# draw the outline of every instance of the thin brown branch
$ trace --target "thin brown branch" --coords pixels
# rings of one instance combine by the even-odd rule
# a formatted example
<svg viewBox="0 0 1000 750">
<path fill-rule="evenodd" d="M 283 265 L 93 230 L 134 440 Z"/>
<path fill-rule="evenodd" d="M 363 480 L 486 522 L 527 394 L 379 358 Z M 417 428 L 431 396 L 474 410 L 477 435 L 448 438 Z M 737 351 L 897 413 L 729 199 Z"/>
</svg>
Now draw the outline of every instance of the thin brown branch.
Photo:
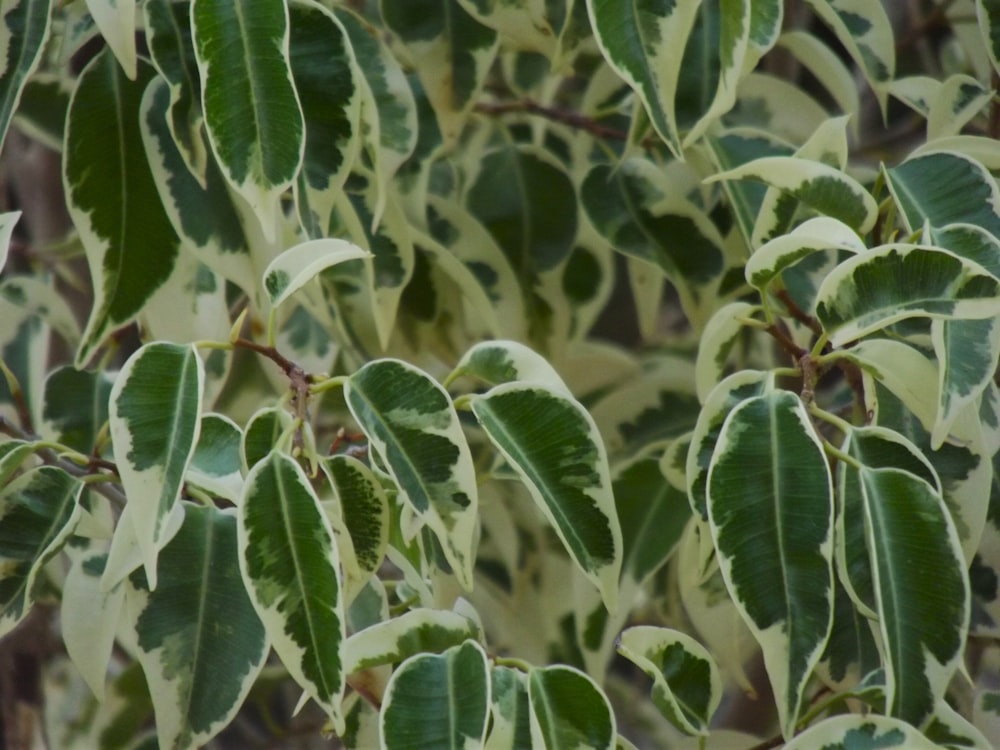
<svg viewBox="0 0 1000 750">
<path fill-rule="evenodd" d="M 795 320 L 809 328 L 815 336 L 819 336 L 824 332 L 818 320 L 804 312 L 801 308 L 792 298 L 786 289 L 781 289 L 776 293 L 776 297 L 782 302 L 788 312 Z"/>
<path fill-rule="evenodd" d="M 582 130 L 600 138 L 619 141 L 627 141 L 629 135 L 627 131 L 603 125 L 593 119 L 572 111 L 545 106 L 528 99 L 518 101 L 495 103 L 480 103 L 476 105 L 476 111 L 486 115 L 497 116 L 512 113 L 525 113 L 537 115 L 549 120 L 563 124 L 576 129 Z"/>
<path fill-rule="evenodd" d="M 771 324 L 766 327 L 766 332 L 776 339 L 781 346 L 797 363 L 804 357 L 808 355 L 808 351 L 794 343 L 783 328 L 777 324 Z"/>
</svg>

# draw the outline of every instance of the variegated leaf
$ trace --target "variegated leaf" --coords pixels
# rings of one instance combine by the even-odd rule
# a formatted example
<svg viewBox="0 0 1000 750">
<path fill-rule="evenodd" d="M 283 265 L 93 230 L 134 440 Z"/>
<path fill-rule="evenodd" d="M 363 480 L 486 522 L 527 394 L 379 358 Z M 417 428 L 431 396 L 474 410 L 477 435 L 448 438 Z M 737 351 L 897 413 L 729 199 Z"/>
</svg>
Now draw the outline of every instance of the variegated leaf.
<svg viewBox="0 0 1000 750">
<path fill-rule="evenodd" d="M 707 484 L 708 515 L 722 573 L 736 604 L 763 649 L 764 660 L 776 698 L 782 733 L 791 738 L 801 710 L 806 683 L 822 654 L 832 623 L 833 591 L 833 494 L 829 466 L 801 399 L 787 391 L 776 391 L 745 400 L 733 409 L 723 425 L 710 466 Z"/>
<path fill-rule="evenodd" d="M 370 362 L 350 377 L 344 390 L 349 408 L 368 438 L 372 448 L 382 459 L 409 505 L 437 536 L 447 559 L 462 586 L 471 591 L 478 501 L 476 481 L 471 454 L 451 399 L 441 386 L 420 370 L 399 360 L 386 359 Z"/>
<path fill-rule="evenodd" d="M 272 240 L 276 237 L 280 194 L 293 183 L 302 161 L 305 137 L 303 118 L 290 70 L 288 9 L 285 0 L 194 0 L 192 4 L 192 32 L 202 87 L 202 105 L 212 150 L 229 184 L 243 197 L 259 220 L 265 237 Z"/>
<path fill-rule="evenodd" d="M 760 306 L 742 301 L 735 301 L 722 306 L 712 316 L 703 329 L 695 361 L 695 382 L 698 398 L 704 403 L 712 391 L 724 377 L 730 364 L 731 353 L 745 333 L 747 326 L 746 320 L 753 320 L 753 316 L 760 311 Z"/>
<path fill-rule="evenodd" d="M 825 750 L 852 750 L 861 747 L 909 750 L 939 750 L 939 746 L 927 739 L 911 725 L 899 720 L 876 715 L 861 716 L 843 715 L 826 719 L 810 728 L 785 745 L 785 750 L 813 750 L 821 746 Z"/>
<path fill-rule="evenodd" d="M 237 425 L 229 418 L 220 414 L 204 414 L 201 418 L 198 440 L 186 474 L 185 480 L 211 493 L 236 503 L 242 495 L 243 482 L 240 450 L 243 434 Z"/>
<path fill-rule="evenodd" d="M 530 712 L 527 681 L 526 675 L 518 670 L 496 665 L 491 671 L 492 689 L 491 729 L 484 750 L 525 750 L 532 747 Z"/>
<path fill-rule="evenodd" d="M 95 373 L 66 366 L 52 371 L 46 379 L 45 384 L 43 416 L 46 436 L 87 456 L 94 450 L 96 438 L 108 418 L 108 402 L 113 380 L 107 373 Z"/>
<path fill-rule="evenodd" d="M 889 244 L 855 256 L 837 266 L 826 278 L 818 291 L 816 313 L 835 347 L 909 317 L 923 317 L 945 319 L 983 319 L 1000 315 L 1000 282 L 978 265 L 942 249 L 929 246 Z"/>
<path fill-rule="evenodd" d="M 109 425 L 119 471 L 127 498 L 150 589 L 156 589 L 156 558 L 165 543 L 166 521 L 179 499 L 186 470 L 198 440 L 204 375 L 204 367 L 194 347 L 156 341 L 141 348 L 123 365 L 109 396 Z"/>
<path fill-rule="evenodd" d="M 604 694 L 591 678 L 574 668 L 562 665 L 533 669 L 528 675 L 528 689 L 531 711 L 531 729 L 532 747 L 548 750 L 612 750 L 617 734 L 615 717 Z"/>
<path fill-rule="evenodd" d="M 70 103 L 62 168 L 68 208 L 84 245 L 94 289 L 94 303 L 84 336 L 75 356 L 77 365 L 86 364 L 113 328 L 129 323 L 140 311 L 145 302 L 170 274 L 178 251 L 178 240 L 164 209 L 146 159 L 134 157 L 144 151 L 139 118 L 141 96 L 155 72 L 149 64 L 140 62 L 135 82 L 128 80 L 109 51 L 104 50 L 93 58 L 80 75 Z M 119 200 L 107 201 L 109 195 L 121 196 Z M 102 169 L 92 169 L 95 163 L 101 163 Z"/>
<path fill-rule="evenodd" d="M 709 723 L 722 698 L 722 682 L 714 660 L 704 647 L 688 635 L 679 631 L 649 626 L 634 626 L 621 633 L 618 645 L 619 652 L 642 669 L 653 681 L 652 700 L 662 714 L 684 733 L 690 735 L 707 735 Z"/>
<path fill-rule="evenodd" d="M 153 592 L 140 571 L 130 577 L 126 591 L 126 604 L 137 641 L 137 655 L 150 687 L 160 748 L 179 750 L 204 745 L 232 721 L 253 685 L 270 651 L 267 635 L 244 586 L 237 560 L 237 523 L 234 511 L 192 505 L 185 510 L 183 526 L 158 557 L 159 584 Z"/>
<path fill-rule="evenodd" d="M 291 415 L 287 411 L 274 407 L 266 407 L 254 413 L 248 421 L 243 434 L 240 450 L 243 470 L 248 471 L 268 455 L 277 443 L 279 438 L 292 423 Z"/>
<path fill-rule="evenodd" d="M 387 687 L 380 718 L 380 742 L 384 750 L 462 750 L 483 745 L 486 736 L 491 700 L 491 680 L 486 654 L 476 641 L 467 641 L 462 645 L 453 647 L 441 654 L 418 654 L 404 661 L 395 671 Z M 437 690 L 428 690 L 428 685 L 439 686 Z"/>
<path fill-rule="evenodd" d="M 34 600 L 36 580 L 47 563 L 52 560 L 69 538 L 80 515 L 79 499 L 83 485 L 64 471 L 54 467 L 42 466 L 23 473 L 0 491 L 0 637 L 11 631 L 27 614 Z"/>
<path fill-rule="evenodd" d="M 100 33 L 119 62 L 128 78 L 135 81 L 137 74 L 137 57 L 135 35 L 136 0 L 85 0 L 88 9 Z"/>
<path fill-rule="evenodd" d="M 472 409 L 491 441 L 514 468 L 584 574 L 597 586 L 609 611 L 616 611 L 617 589 L 622 560 L 621 530 L 615 511 L 605 447 L 591 417 L 579 402 L 559 391 L 532 384 L 504 383 L 471 401 Z"/>
<path fill-rule="evenodd" d="M 466 352 L 448 378 L 449 382 L 461 376 L 470 376 L 482 381 L 491 386 L 512 382 L 531 382 L 550 388 L 563 391 L 566 395 L 570 395 L 569 390 L 557 372 L 546 359 L 528 347 L 515 341 L 507 341 L 499 340 L 482 342 L 475 345 Z"/>
<path fill-rule="evenodd" d="M 325 269 L 346 261 L 368 257 L 369 253 L 350 242 L 344 240 L 327 238 L 307 241 L 286 250 L 271 262 L 264 273 L 263 284 L 269 296 L 272 307 L 277 307 L 314 278 Z"/>
<path fill-rule="evenodd" d="M 15 3 L 6 3 L 0 11 L 0 60 L 4 61 L 0 75 L 0 148 L 3 145 L 10 122 L 19 104 L 25 85 L 37 67 L 49 33 L 52 4 L 52 0 L 25 0 Z M 4 249 L 0 251 L 0 270 L 2 270 L 6 250 L 4 242 Z"/>
<path fill-rule="evenodd" d="M 250 597 L 276 652 L 293 678 L 332 718 L 338 732 L 343 731 L 342 701 L 346 682 L 341 646 L 345 636 L 345 619 L 336 543 L 329 522 L 305 473 L 292 458 L 278 451 L 273 451 L 251 468 L 238 510 L 237 521 L 240 569 Z"/>
</svg>

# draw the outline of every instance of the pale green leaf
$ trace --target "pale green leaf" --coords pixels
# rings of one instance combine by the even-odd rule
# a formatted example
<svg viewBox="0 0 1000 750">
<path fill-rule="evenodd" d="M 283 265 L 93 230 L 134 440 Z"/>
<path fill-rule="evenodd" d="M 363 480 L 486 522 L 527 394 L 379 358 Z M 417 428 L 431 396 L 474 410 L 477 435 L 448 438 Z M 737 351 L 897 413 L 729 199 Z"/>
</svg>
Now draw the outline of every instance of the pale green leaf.
<svg viewBox="0 0 1000 750">
<path fill-rule="evenodd" d="M 100 33 L 119 62 L 128 78 L 135 81 L 137 74 L 137 59 L 135 35 L 136 0 L 85 0 L 88 9 Z"/>
<path fill-rule="evenodd" d="M 712 316 L 703 329 L 696 358 L 695 369 L 695 383 L 699 400 L 704 403 L 712 391 L 725 376 L 731 353 L 746 330 L 748 320 L 753 320 L 753 316 L 760 311 L 760 306 L 741 301 L 735 301 L 722 306 Z"/>
<path fill-rule="evenodd" d="M 243 484 L 241 455 L 240 451 L 243 433 L 232 420 L 222 414 L 204 414 L 201 418 L 198 440 L 186 474 L 185 480 L 209 492 L 237 503 L 242 494 Z"/>
<path fill-rule="evenodd" d="M 439 655 L 421 654 L 409 658 L 398 667 L 388 684 L 381 711 L 380 724 L 380 745 L 387 750 L 464 750 L 471 747 L 481 747 L 485 739 L 489 717 L 491 682 L 486 654 L 476 641 L 467 641 L 462 645 L 456 646 Z"/>
<path fill-rule="evenodd" d="M 267 635 L 246 591 L 237 561 L 237 523 L 234 511 L 193 506 L 187 506 L 182 527 L 158 557 L 159 585 L 151 592 L 141 571 L 130 576 L 125 602 L 137 637 L 137 655 L 147 679 L 155 712 L 160 749 L 181 750 L 205 744 L 233 720 L 253 685 L 270 651 Z"/>
<path fill-rule="evenodd" d="M 762 157 L 725 172 L 710 176 L 706 182 L 738 180 L 751 180 L 764 183 L 788 195 L 822 214 L 835 218 L 864 234 L 871 230 L 875 223 L 878 213 L 877 205 L 867 190 L 853 178 L 838 169 L 819 162 L 797 157 Z"/>
<path fill-rule="evenodd" d="M 10 244 L 13 234 L 14 228 L 21 215 L 21 211 L 14 211 L 0 214 L 0 271 L 3 271 L 8 256 Z"/>
<path fill-rule="evenodd" d="M 272 307 L 277 307 L 321 272 L 327 268 L 346 261 L 368 257 L 370 254 L 352 243 L 343 240 L 327 238 L 307 241 L 286 250 L 271 262 L 264 273 L 263 284 L 269 296 Z"/>
<path fill-rule="evenodd" d="M 253 414 L 248 421 L 244 431 L 240 448 L 240 452 L 244 473 L 248 471 L 269 454 L 280 438 L 292 423 L 292 417 L 286 410 L 273 407 L 264 407 Z"/>
<path fill-rule="evenodd" d="M 288 11 L 284 0 L 194 0 L 192 7 L 192 31 L 202 86 L 202 102 L 207 130 L 213 152 L 229 184 L 244 198 L 260 221 L 266 239 L 276 237 L 280 194 L 292 184 L 302 162 L 304 145 L 304 123 L 290 68 Z"/>
<path fill-rule="evenodd" d="M 504 383 L 471 401 L 472 409 L 491 441 L 514 468 L 584 574 L 597 586 L 609 611 L 617 608 L 617 587 L 622 561 L 622 536 L 615 509 L 605 448 L 592 419 L 580 403 L 560 392 L 530 384 Z"/>
<path fill-rule="evenodd" d="M 130 357 L 121 370 L 109 396 L 109 425 L 119 472 L 128 501 L 150 588 L 156 588 L 156 558 L 165 543 L 166 520 L 179 500 L 185 473 L 198 440 L 204 373 L 204 367 L 194 347 L 156 341 L 143 347 Z"/>
<path fill-rule="evenodd" d="M 293 678 L 324 710 L 333 720 L 338 732 L 343 730 L 342 702 L 346 675 L 341 654 L 341 646 L 345 636 L 345 622 L 337 548 L 332 530 L 307 476 L 291 457 L 273 450 L 250 470 L 238 512 L 239 565 L 252 602 L 278 655 Z"/>
<path fill-rule="evenodd" d="M 993 750 L 994 744 L 989 741 L 979 727 L 974 725 L 970 722 L 944 700 L 940 700 L 936 708 L 934 715 L 924 729 L 924 735 L 929 739 L 935 742 L 940 746 L 956 750 L 971 748 L 975 750 Z"/>
<path fill-rule="evenodd" d="M 492 670 L 492 706 L 491 713 L 492 723 L 490 733 L 485 746 L 485 750 L 532 750 L 530 708 L 526 674 L 508 667 L 494 666 Z"/>
<path fill-rule="evenodd" d="M 0 11 L 0 60 L 4 61 L 0 75 L 0 147 L 2 147 L 12 118 L 17 110 L 26 84 L 38 65 L 49 34 L 52 0 L 24 0 L 14 3 L 5 3 Z M 4 249 L 0 251 L 0 269 L 3 268 L 7 241 L 2 241 Z"/>
<path fill-rule="evenodd" d="M 723 576 L 741 613 L 763 649 L 764 660 L 776 698 L 782 733 L 792 737 L 802 705 L 806 682 L 822 654 L 832 623 L 833 591 L 833 492 L 829 466 L 801 399 L 787 391 L 776 391 L 748 399 L 735 407 L 723 425 L 710 466 L 707 485 L 708 514 Z"/>
<path fill-rule="evenodd" d="M 938 746 L 926 738 L 909 724 L 899 720 L 876 715 L 861 716 L 843 715 L 827 719 L 813 726 L 785 745 L 785 750 L 814 750 L 821 747 L 825 750 L 856 750 L 860 748 L 899 748 L 903 750 L 939 750 Z"/>
<path fill-rule="evenodd" d="M 722 682 L 714 660 L 704 647 L 688 635 L 679 631 L 649 626 L 634 626 L 621 633 L 618 645 L 619 652 L 642 669 L 653 681 L 652 700 L 661 713 L 679 729 L 689 735 L 708 735 L 710 721 L 721 700 L 722 694 Z"/>
<path fill-rule="evenodd" d="M 976 0 L 976 9 L 978 21 L 978 29 L 982 36 L 987 53 L 995 71 L 1000 71 L 1000 3 L 995 0 Z"/>
<path fill-rule="evenodd" d="M 931 141 L 940 138 L 958 135 L 965 126 L 984 109 L 991 99 L 992 92 L 981 84 L 974 78 L 965 74 L 954 74 L 943 81 L 930 102 L 927 130 L 927 140 Z"/>
<path fill-rule="evenodd" d="M 352 413 L 399 487 L 401 494 L 423 522 L 435 533 L 458 580 L 467 590 L 471 590 L 478 501 L 476 481 L 471 454 L 451 399 L 441 386 L 420 370 L 401 361 L 385 359 L 371 362 L 352 375 L 346 383 L 345 396 Z"/>
<path fill-rule="evenodd" d="M 860 96 L 851 71 L 837 53 L 817 35 L 803 30 L 791 30 L 782 34 L 777 43 L 779 47 L 786 50 L 823 85 L 843 113 L 850 114 L 860 111 Z"/>
<path fill-rule="evenodd" d="M 558 38 L 565 25 L 566 3 L 547 0 L 458 0 L 458 4 L 481 23 L 513 41 L 519 49 L 538 52 L 550 57 L 555 54 Z"/>
<path fill-rule="evenodd" d="M 92 453 L 99 432 L 108 418 L 108 401 L 113 381 L 109 374 L 84 371 L 67 366 L 52 371 L 45 380 L 43 419 L 47 437 L 86 455 Z"/>
<path fill-rule="evenodd" d="M 55 557 L 72 533 L 80 512 L 78 501 L 83 485 L 64 471 L 54 467 L 42 466 L 23 473 L 0 491 L 0 637 L 11 631 L 28 612 L 34 600 L 36 580 L 47 563 Z"/>
<path fill-rule="evenodd" d="M 471 376 L 492 387 L 503 383 L 518 382 L 529 382 L 560 391 L 569 396 L 570 392 L 561 377 L 547 360 L 539 354 L 523 344 L 513 341 L 500 340 L 480 342 L 468 350 L 448 377 L 448 383 L 462 376 Z"/>
<path fill-rule="evenodd" d="M 93 58 L 80 75 L 70 103 L 63 160 L 63 177 L 70 214 L 84 244 L 94 290 L 94 305 L 75 360 L 78 366 L 86 363 L 113 329 L 131 321 L 141 310 L 145 302 L 172 272 L 179 242 L 168 218 L 146 159 L 136 157 L 144 152 L 139 116 L 142 94 L 154 73 L 151 66 L 140 61 L 136 81 L 128 80 L 110 52 L 104 50 Z"/>
<path fill-rule="evenodd" d="M 578 670 L 568 666 L 557 665 L 533 669 L 528 675 L 528 688 L 531 711 L 531 735 L 534 748 L 549 750 L 609 750 L 613 748 L 617 734 L 615 718 L 607 699 L 591 678 Z"/>
<path fill-rule="evenodd" d="M 68 344 L 72 346 L 78 344 L 80 337 L 80 331 L 75 314 L 68 301 L 51 280 L 35 276 L 11 274 L 0 281 L 0 297 L 22 309 L 29 314 L 40 318 L 54 330 Z"/>
<path fill-rule="evenodd" d="M 417 608 L 389 620 L 372 625 L 350 636 L 344 643 L 345 671 L 349 674 L 380 665 L 395 664 L 413 656 L 426 652 L 439 653 L 463 643 L 469 639 L 481 639 L 480 629 L 474 622 L 454 611 Z"/>
<path fill-rule="evenodd" d="M 822 283 L 817 296 L 816 315 L 836 347 L 906 318 L 919 317 L 946 319 L 980 319 L 993 317 L 1000 313 L 1000 282 L 977 264 L 937 247 L 899 244 L 888 244 L 854 256 L 837 266 Z"/>
<path fill-rule="evenodd" d="M 933 320 L 931 327 L 931 337 L 939 367 L 939 399 L 938 412 L 932 432 L 931 444 L 936 450 L 944 443 L 950 430 L 962 411 L 978 400 L 985 388 L 992 382 L 1000 352 L 1000 316 L 978 320 Z"/>
</svg>

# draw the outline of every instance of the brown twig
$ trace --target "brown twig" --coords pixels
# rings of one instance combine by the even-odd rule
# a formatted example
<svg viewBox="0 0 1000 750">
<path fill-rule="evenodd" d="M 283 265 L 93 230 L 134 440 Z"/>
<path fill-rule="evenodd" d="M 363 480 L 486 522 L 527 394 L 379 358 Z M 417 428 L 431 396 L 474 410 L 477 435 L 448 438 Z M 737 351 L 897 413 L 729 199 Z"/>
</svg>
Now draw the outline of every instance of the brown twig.
<svg viewBox="0 0 1000 750">
<path fill-rule="evenodd" d="M 814 335 L 818 336 L 822 335 L 823 331 L 822 327 L 817 319 L 804 312 L 801 308 L 792 298 L 786 289 L 780 289 L 775 295 L 783 304 L 791 317 L 807 327 Z"/>
<path fill-rule="evenodd" d="M 525 113 L 538 115 L 552 121 L 567 125 L 576 129 L 582 130 L 600 138 L 619 141 L 627 141 L 629 136 L 627 131 L 603 125 L 596 121 L 579 113 L 541 105 L 529 99 L 518 100 L 518 101 L 495 103 L 480 103 L 476 105 L 476 111 L 487 115 L 496 116 L 511 113 Z"/>
<path fill-rule="evenodd" d="M 775 323 L 771 323 L 764 330 L 777 340 L 784 350 L 798 363 L 803 357 L 808 355 L 808 351 L 799 346 L 788 336 L 783 327 Z"/>
</svg>

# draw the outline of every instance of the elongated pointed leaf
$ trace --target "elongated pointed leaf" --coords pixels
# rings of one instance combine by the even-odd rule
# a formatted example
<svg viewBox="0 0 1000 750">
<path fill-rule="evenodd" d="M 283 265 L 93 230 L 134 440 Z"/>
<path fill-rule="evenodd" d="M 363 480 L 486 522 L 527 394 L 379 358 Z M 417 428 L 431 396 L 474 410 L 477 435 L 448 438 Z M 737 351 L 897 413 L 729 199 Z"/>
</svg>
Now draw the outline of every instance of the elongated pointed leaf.
<svg viewBox="0 0 1000 750">
<path fill-rule="evenodd" d="M 726 172 L 712 176 L 707 181 L 752 180 L 763 183 L 784 192 L 818 212 L 839 220 L 863 234 L 871 230 L 875 223 L 878 213 L 875 201 L 865 188 L 852 178 L 839 170 L 819 162 L 795 157 L 763 157 Z"/>
<path fill-rule="evenodd" d="M 617 586 L 622 560 L 621 529 L 615 512 L 605 448 L 591 417 L 577 401 L 559 392 L 528 384 L 508 383 L 496 387 L 484 395 L 472 400 L 472 410 L 494 445 L 513 466 L 583 572 L 597 586 L 608 609 L 614 611 L 617 605 Z"/>
<path fill-rule="evenodd" d="M 384 22 L 412 52 L 417 72 L 433 108 L 445 143 L 454 143 L 484 81 L 497 50 L 498 38 L 496 31 L 478 22 L 455 0 L 419 0 L 403 3 L 382 0 L 380 7 Z"/>
<path fill-rule="evenodd" d="M 134 80 L 137 74 L 137 59 L 135 37 L 136 0 L 85 0 L 88 9 L 101 34 L 122 67 L 127 77 Z"/>
<path fill-rule="evenodd" d="M 834 32 L 861 70 L 879 101 L 884 114 L 887 100 L 887 86 L 895 74 L 895 45 L 891 22 L 881 3 L 871 3 L 864 0 L 807 0 L 809 5 Z"/>
<path fill-rule="evenodd" d="M 289 34 L 288 11 L 284 0 L 194 0 L 192 8 L 192 30 L 202 85 L 202 104 L 212 149 L 229 183 L 247 202 L 261 221 L 265 237 L 275 237 L 279 196 L 293 182 L 301 164 L 304 145 L 304 127 L 302 114 L 293 84 L 288 57 Z"/>
<path fill-rule="evenodd" d="M 722 694 L 722 684 L 718 669 L 709 653 L 694 639 L 679 631 L 649 626 L 635 626 L 621 633 L 618 649 L 621 654 L 636 664 L 653 679 L 652 700 L 661 713 L 679 729 L 689 735 L 707 735 L 709 722 L 719 704 Z"/>
<path fill-rule="evenodd" d="M 531 717 L 526 676 L 520 671 L 506 667 L 494 666 L 492 670 L 492 690 L 491 729 L 484 750 L 532 750 L 531 728 Z"/>
<path fill-rule="evenodd" d="M 342 186 L 364 140 L 360 132 L 361 109 L 363 96 L 354 55 L 345 30 L 334 14 L 319 4 L 299 1 L 289 3 L 290 37 L 290 63 L 296 90 L 302 107 L 305 124 L 305 147 L 302 168 L 295 185 L 295 195 L 300 218 L 309 235 L 316 237 L 325 236 L 336 193 Z"/>
<path fill-rule="evenodd" d="M 932 341 L 939 365 L 939 396 L 938 413 L 932 433 L 932 445 L 935 449 L 941 447 L 948 435 L 949 431 L 964 409 L 977 400 L 992 380 L 1000 353 L 1000 316 L 979 320 L 936 320 L 932 322 L 931 331 Z"/>
<path fill-rule="evenodd" d="M 741 402 L 725 421 L 711 462 L 707 485 L 708 514 L 723 576 L 738 608 L 763 649 L 764 661 L 775 693 L 782 732 L 791 737 L 800 711 L 806 682 L 822 654 L 831 627 L 833 600 L 833 504 L 831 475 L 821 445 L 800 399 L 789 392 L 777 391 Z"/>
<path fill-rule="evenodd" d="M 293 678 L 332 718 L 339 732 L 343 730 L 341 707 L 346 675 L 341 654 L 345 625 L 337 551 L 332 529 L 304 472 L 291 457 L 273 450 L 250 471 L 238 513 L 239 565 L 252 602 L 278 655 Z"/>
<path fill-rule="evenodd" d="M 786 750 L 812 750 L 821 747 L 825 750 L 854 750 L 858 748 L 898 748 L 908 750 L 939 750 L 939 746 L 924 737 L 921 733 L 905 722 L 883 716 L 871 715 L 865 717 L 845 715 L 827 719 L 815 725 L 784 746 Z"/>
<path fill-rule="evenodd" d="M 150 687 L 160 748 L 181 749 L 203 745 L 229 724 L 246 698 L 270 651 L 267 635 L 244 586 L 237 560 L 237 523 L 234 511 L 189 505 L 180 531 L 162 551 L 158 560 L 159 586 L 151 592 L 141 571 L 131 575 L 125 597 L 137 639 L 137 654 Z"/>
<path fill-rule="evenodd" d="M 179 499 L 185 473 L 198 439 L 204 372 L 202 361 L 193 347 L 160 342 L 144 346 L 129 358 L 119 374 L 110 394 L 109 416 L 110 430 L 123 486 L 133 511 L 132 516 L 150 588 L 156 588 L 156 556 L 164 544 L 165 522 Z"/>
<path fill-rule="evenodd" d="M 349 674 L 380 665 L 397 663 L 423 652 L 439 653 L 471 639 L 481 639 L 478 626 L 467 618 L 453 611 L 417 608 L 389 620 L 372 625 L 350 636 L 344 645 L 345 669 Z"/>
<path fill-rule="evenodd" d="M 481 747 L 485 739 L 490 705 L 491 681 L 485 652 L 475 641 L 467 641 L 462 645 L 451 648 L 440 655 L 422 654 L 411 657 L 397 668 L 387 688 L 380 719 L 380 741 L 385 750 L 464 750 L 469 747 Z"/>
<path fill-rule="evenodd" d="M 787 269 L 817 253 L 831 254 L 863 252 L 866 248 L 854 230 L 837 220 L 826 217 L 817 217 L 804 223 L 788 234 L 776 237 L 757 249 L 746 263 L 745 272 L 747 282 L 763 291 Z"/>
<path fill-rule="evenodd" d="M 880 629 L 886 653 L 886 694 L 891 714 L 918 726 L 931 714 L 958 665 L 968 629 L 970 600 L 968 580 L 958 535 L 938 492 L 927 481 L 898 468 L 862 468 L 860 474 Z M 926 586 L 932 576 L 937 585 Z"/>
<path fill-rule="evenodd" d="M 305 242 L 288 249 L 276 258 L 265 270 L 263 284 L 269 296 L 272 306 L 278 306 L 325 269 L 342 262 L 367 257 L 368 253 L 352 243 L 337 239 L 320 239 Z"/>
<path fill-rule="evenodd" d="M 0 638 L 12 630 L 28 612 L 34 600 L 33 588 L 37 577 L 47 563 L 57 554 L 72 532 L 79 515 L 78 499 L 83 485 L 59 468 L 43 466 L 22 474 L 0 492 L 0 601 Z"/>
<path fill-rule="evenodd" d="M 11 119 L 16 111 L 27 80 L 37 67 L 49 32 L 52 1 L 48 0 L 25 0 L 21 2 L 5 4 L 0 14 L 0 59 L 4 62 L 0 78 L 0 147 L 2 147 Z M 0 251 L 0 269 L 3 268 L 3 251 Z"/>
<path fill-rule="evenodd" d="M 939 248 L 897 244 L 889 244 L 855 256 L 837 266 L 822 283 L 817 297 L 816 314 L 836 347 L 909 317 L 922 317 L 946 319 L 980 319 L 993 317 L 1000 313 L 1000 282 L 980 266 Z"/>
<path fill-rule="evenodd" d="M 420 370 L 400 361 L 387 359 L 371 362 L 348 379 L 345 394 L 350 410 L 395 480 L 410 506 L 438 537 L 448 561 L 462 585 L 471 591 L 478 501 L 476 483 L 471 454 L 450 398 L 441 386 Z"/>
<path fill-rule="evenodd" d="M 139 123 L 140 100 L 154 72 L 150 65 L 140 62 L 136 81 L 128 80 L 110 52 L 104 49 L 86 67 L 78 79 L 69 108 L 63 166 L 63 176 L 70 214 L 83 242 L 94 288 L 94 303 L 84 336 L 76 355 L 76 364 L 84 365 L 113 329 L 131 321 L 140 311 L 144 303 L 171 273 L 178 250 L 178 239 L 166 215 L 146 159 L 136 157 L 144 152 Z M 108 195 L 119 197 L 108 201 Z"/>
<path fill-rule="evenodd" d="M 614 747 L 616 735 L 616 721 L 606 697 L 593 681 L 583 673 L 571 667 L 559 665 L 531 670 L 528 678 L 531 713 L 531 732 L 533 747 L 548 750 L 609 750 Z"/>
</svg>

